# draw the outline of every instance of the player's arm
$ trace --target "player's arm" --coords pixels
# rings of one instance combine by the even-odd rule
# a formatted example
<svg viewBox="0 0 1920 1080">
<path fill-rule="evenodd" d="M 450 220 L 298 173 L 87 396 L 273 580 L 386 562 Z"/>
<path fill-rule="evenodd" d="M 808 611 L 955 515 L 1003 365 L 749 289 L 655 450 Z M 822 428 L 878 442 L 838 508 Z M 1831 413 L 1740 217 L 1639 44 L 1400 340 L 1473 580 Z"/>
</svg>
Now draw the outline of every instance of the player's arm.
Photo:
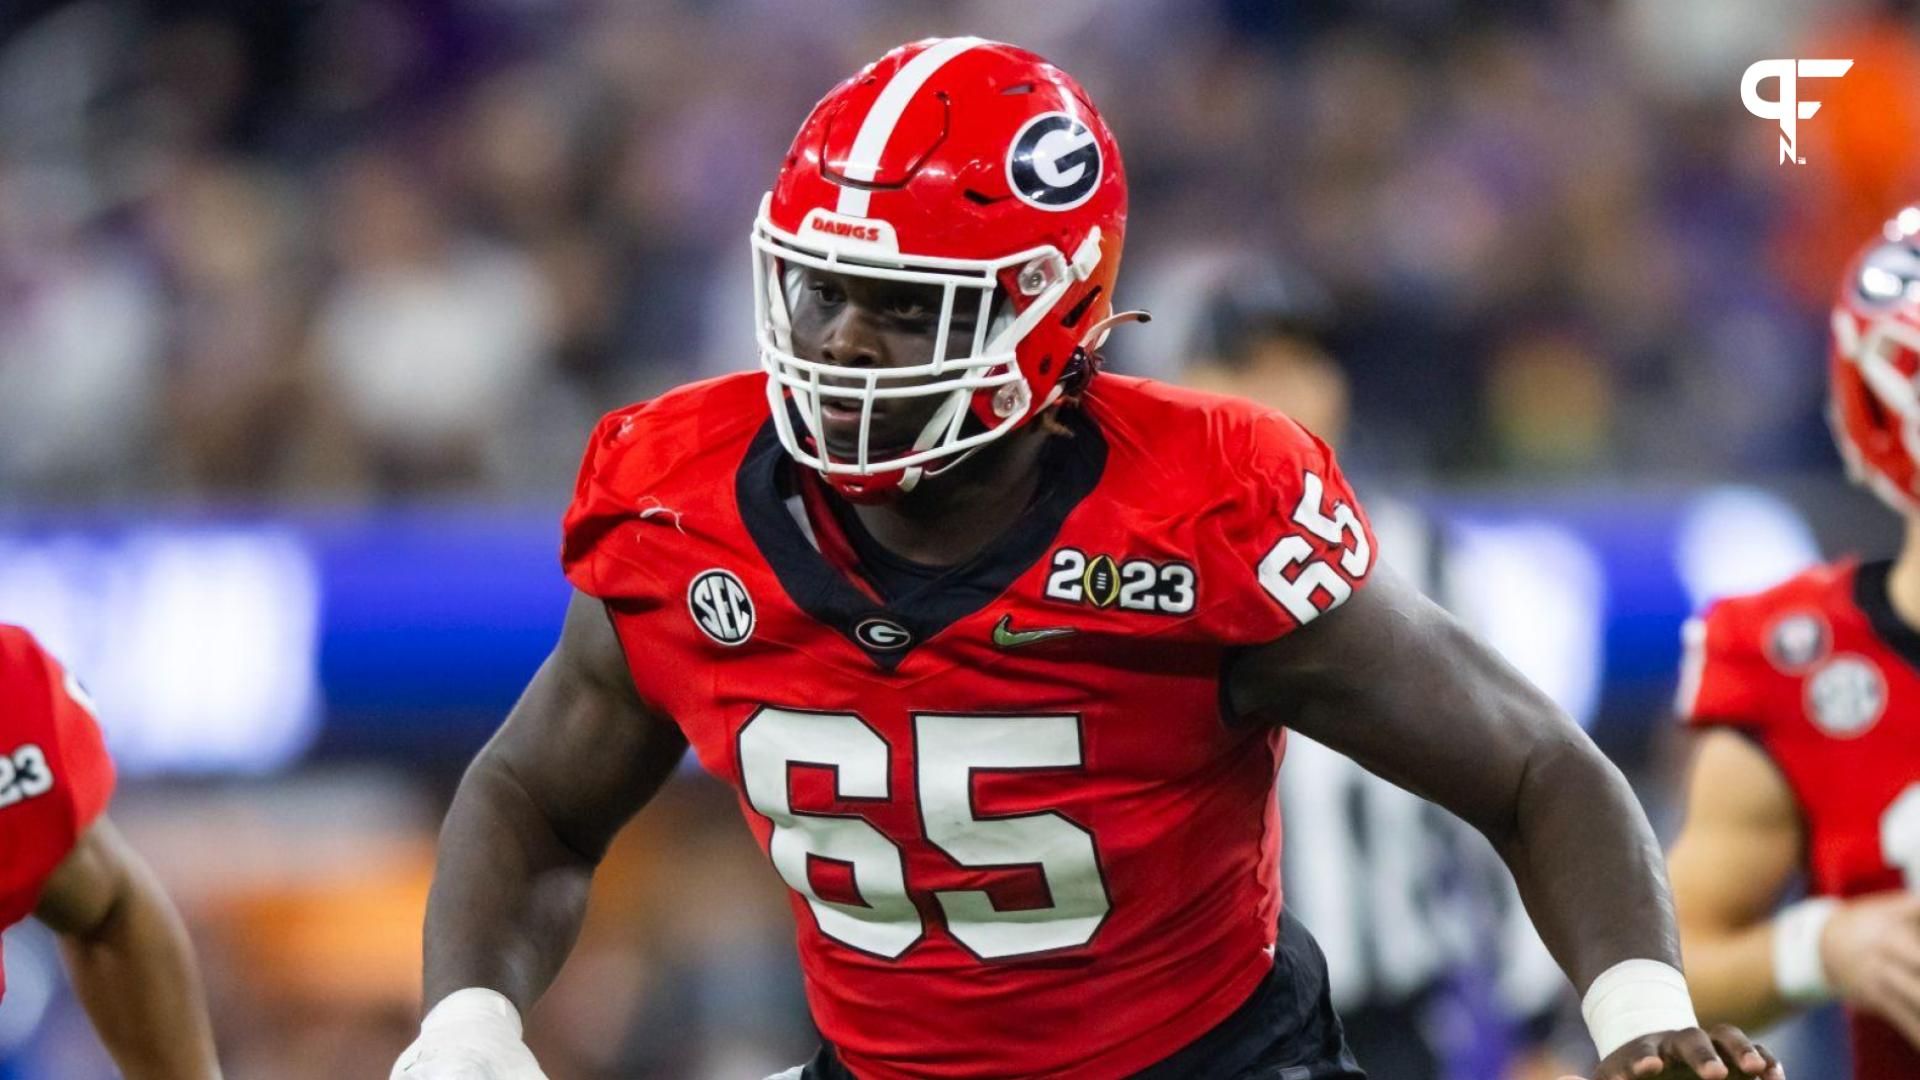
<svg viewBox="0 0 1920 1080">
<path fill-rule="evenodd" d="M 1659 844 L 1624 777 L 1556 705 L 1425 597 L 1384 570 L 1346 602 L 1278 640 L 1243 654 L 1229 673 L 1228 695 L 1237 715 L 1279 720 L 1467 820 L 1489 838 L 1512 871 L 1527 909 L 1556 960 L 1588 998 L 1590 1027 L 1619 1030 L 1616 986 L 1625 984 L 1629 1002 L 1666 998 L 1661 1031 L 1595 1032 L 1603 1054 L 1601 1078 L 1636 1076 L 1635 1062 L 1691 1067 L 1700 1077 L 1726 1076 L 1722 1058 L 1756 1075 L 1766 1068 L 1758 1050 L 1735 1028 L 1719 1028 L 1711 1038 L 1692 1025 L 1684 984 L 1662 988 L 1650 961 L 1677 970 L 1681 958 Z"/>
<path fill-rule="evenodd" d="M 1816 897 L 1775 913 L 1777 898 L 1801 866 L 1805 831 L 1796 797 L 1772 760 L 1747 738 L 1727 730 L 1707 730 L 1698 741 L 1687 788 L 1687 820 L 1668 857 L 1690 982 L 1701 1016 L 1756 1027 L 1767 1026 L 1795 1010 L 1836 995 L 1884 1018 L 1920 1045 L 1920 896 L 1901 890 L 1845 901 Z"/>
<path fill-rule="evenodd" d="M 650 799 L 681 758 L 687 746 L 677 727 L 642 703 L 601 600 L 575 592 L 559 640 L 500 729 L 468 767 L 443 826 L 425 926 L 425 1001 L 431 1008 L 421 1039 L 396 1065 L 395 1076 L 538 1076 L 520 1044 L 520 1017 L 548 987 L 578 937 L 593 872 L 618 830 Z M 488 1073 L 461 1073 L 457 1068 L 478 1063 L 495 1069 Z"/>
<path fill-rule="evenodd" d="M 43 888 L 35 915 L 58 934 L 71 981 L 106 1049 L 127 1080 L 203 1080 L 220 1076 L 205 1000 L 186 928 L 152 871 L 105 818 L 100 818 L 83 835 Z"/>
<path fill-rule="evenodd" d="M 1699 738 L 1687 787 L 1685 824 L 1670 853 L 1668 862 L 1691 987 L 1702 1016 L 1755 1027 L 1770 1026 L 1793 1008 L 1774 987 L 1771 916 L 1777 900 L 1799 867 L 1803 835 L 1797 804 L 1785 780 L 1760 749 L 1744 737 L 1726 730 L 1709 730 Z"/>
</svg>

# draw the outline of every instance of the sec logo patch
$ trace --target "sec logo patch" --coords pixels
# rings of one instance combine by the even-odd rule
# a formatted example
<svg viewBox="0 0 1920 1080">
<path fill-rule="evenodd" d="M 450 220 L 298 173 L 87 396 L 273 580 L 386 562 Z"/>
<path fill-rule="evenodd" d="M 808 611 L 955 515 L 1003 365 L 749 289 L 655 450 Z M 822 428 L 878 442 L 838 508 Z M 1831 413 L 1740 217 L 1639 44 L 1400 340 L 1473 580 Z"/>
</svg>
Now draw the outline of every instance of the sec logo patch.
<svg viewBox="0 0 1920 1080">
<path fill-rule="evenodd" d="M 743 583 L 730 571 L 716 568 L 701 573 L 689 584 L 688 605 L 694 622 L 708 637 L 722 645 L 735 646 L 742 644 L 752 635 L 756 621 L 756 609 Z"/>
<path fill-rule="evenodd" d="M 1774 623 L 1766 637 L 1766 654 L 1775 667 L 1786 673 L 1798 673 L 1824 658 L 1828 651 L 1829 636 L 1826 624 L 1817 614 L 1797 613 L 1784 616 Z"/>
<path fill-rule="evenodd" d="M 1806 708 L 1810 721 L 1823 731 L 1838 738 L 1856 737 L 1872 727 L 1884 710 L 1887 696 L 1885 681 L 1877 667 L 1864 657 L 1844 654 L 1835 657 L 1816 671 L 1806 684 Z"/>
</svg>

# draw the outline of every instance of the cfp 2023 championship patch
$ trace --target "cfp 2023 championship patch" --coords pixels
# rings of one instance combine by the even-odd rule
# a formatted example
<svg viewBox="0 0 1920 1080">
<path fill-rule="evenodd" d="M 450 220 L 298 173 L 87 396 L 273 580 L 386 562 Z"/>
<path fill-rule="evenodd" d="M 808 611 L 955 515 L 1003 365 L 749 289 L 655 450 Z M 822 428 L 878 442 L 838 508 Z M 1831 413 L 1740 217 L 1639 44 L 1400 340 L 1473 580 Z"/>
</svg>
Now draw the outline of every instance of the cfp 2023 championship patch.
<svg viewBox="0 0 1920 1080">
<path fill-rule="evenodd" d="M 1121 561 L 1102 553 L 1090 554 L 1073 547 L 1061 547 L 1052 554 L 1044 595 L 1049 599 L 1103 609 L 1116 606 L 1125 610 L 1182 616 L 1193 611 L 1197 595 L 1197 576 L 1191 564 L 1176 560 L 1157 562 L 1139 557 Z"/>
</svg>

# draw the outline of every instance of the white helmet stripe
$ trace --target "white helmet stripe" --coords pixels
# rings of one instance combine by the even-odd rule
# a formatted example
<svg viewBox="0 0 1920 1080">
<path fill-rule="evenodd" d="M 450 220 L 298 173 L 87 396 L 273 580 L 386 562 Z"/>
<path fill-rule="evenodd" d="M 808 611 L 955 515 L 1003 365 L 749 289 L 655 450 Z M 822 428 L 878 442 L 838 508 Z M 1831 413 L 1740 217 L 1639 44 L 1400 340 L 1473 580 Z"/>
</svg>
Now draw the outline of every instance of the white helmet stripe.
<svg viewBox="0 0 1920 1080">
<path fill-rule="evenodd" d="M 985 40 L 977 37 L 945 38 L 923 50 L 906 63 L 882 89 L 859 128 L 844 168 L 844 176 L 855 181 L 871 181 L 878 172 L 884 151 L 901 116 L 919 90 L 948 61 L 977 45 L 986 44 Z M 865 217 L 868 211 L 871 192 L 863 188 L 842 185 L 835 212 L 850 217 Z"/>
</svg>

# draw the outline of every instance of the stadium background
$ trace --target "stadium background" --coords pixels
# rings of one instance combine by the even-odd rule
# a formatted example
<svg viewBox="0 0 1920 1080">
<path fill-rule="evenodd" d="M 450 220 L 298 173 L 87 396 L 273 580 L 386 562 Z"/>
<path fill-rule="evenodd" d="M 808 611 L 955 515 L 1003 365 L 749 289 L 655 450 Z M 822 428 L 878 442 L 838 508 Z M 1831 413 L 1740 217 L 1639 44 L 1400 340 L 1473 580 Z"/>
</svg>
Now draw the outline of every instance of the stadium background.
<svg viewBox="0 0 1920 1080">
<path fill-rule="evenodd" d="M 126 780 L 113 812 L 175 890 L 201 947 L 230 1078 L 381 1076 L 416 1022 L 418 933 L 435 826 L 454 782 L 551 642 L 567 592 L 556 565 L 557 523 L 584 435 L 597 413 L 686 379 L 752 365 L 746 234 L 755 205 L 804 110 L 838 78 L 901 40 L 973 32 L 1033 47 L 1079 75 L 1118 132 L 1134 189 L 1122 300 L 1163 317 L 1114 337 L 1114 367 L 1179 379 L 1210 290 L 1251 257 L 1281 260 L 1325 286 L 1354 414 L 1345 453 L 1363 494 L 1398 495 L 1461 539 L 1447 576 L 1503 646 L 1542 666 L 1669 829 L 1675 756 L 1666 729 L 1682 618 L 1710 595 L 1767 584 L 1822 553 L 1891 551 L 1892 517 L 1844 486 L 1822 422 L 1825 303 L 1843 258 L 1896 205 L 1920 195 L 1920 16 L 1880 0 L 1369 0 L 1340 4 L 1215 0 L 887 2 L 880 0 L 151 0 L 0 3 L 0 618 L 32 626 L 93 688 Z M 586 940 L 531 1028 L 555 1077 L 754 1078 L 809 1048 L 782 896 L 723 790 L 691 771 L 641 817 L 601 876 Z M 0 1010 L 0 1077 L 108 1076 L 40 931 L 8 931 L 9 996 Z M 1801 132 L 1802 167 L 1777 164 L 1778 128 L 1739 107 L 1745 65 L 1773 56 L 1855 58 Z M 1816 1034 L 1788 1060 L 1805 1075 L 1841 1076 Z"/>
</svg>

